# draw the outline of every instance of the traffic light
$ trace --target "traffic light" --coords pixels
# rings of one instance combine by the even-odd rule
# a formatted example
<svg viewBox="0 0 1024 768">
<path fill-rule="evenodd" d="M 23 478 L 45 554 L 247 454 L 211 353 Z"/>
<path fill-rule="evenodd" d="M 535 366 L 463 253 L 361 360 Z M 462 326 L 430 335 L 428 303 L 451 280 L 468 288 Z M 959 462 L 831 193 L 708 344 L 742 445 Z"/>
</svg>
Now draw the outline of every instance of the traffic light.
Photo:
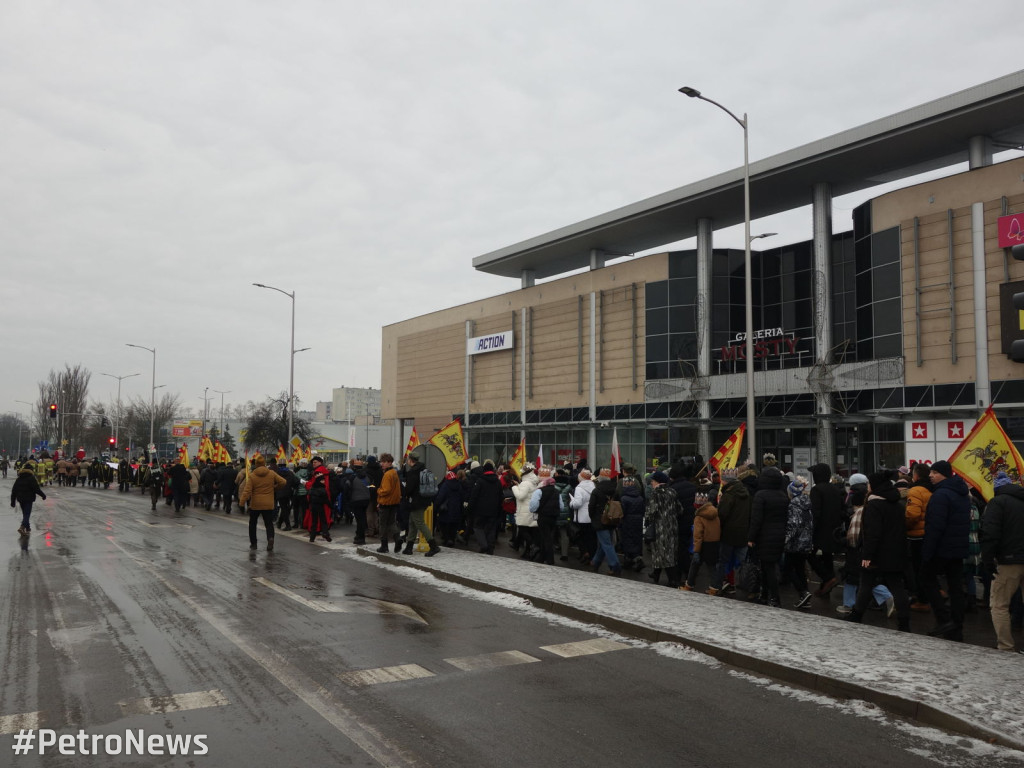
<svg viewBox="0 0 1024 768">
<path fill-rule="evenodd" d="M 51 403 L 49 406 L 49 414 L 50 418 L 57 418 L 58 412 L 58 407 L 57 403 Z"/>
<path fill-rule="evenodd" d="M 111 449 L 115 449 L 117 440 L 114 436 L 110 436 L 108 440 L 109 445 Z"/>
<path fill-rule="evenodd" d="M 1016 362 L 1024 362 L 1024 339 L 1017 339 L 1012 342 L 1010 350 L 1010 359 Z M 1024 292 L 1018 292 L 1013 294 L 1012 299 L 1013 308 L 1018 314 L 1018 320 L 1024 321 Z M 1011 253 L 1014 259 L 1024 261 L 1024 244 L 1016 244 L 1011 249 Z M 1022 322 L 1022 327 L 1024 327 L 1024 322 Z"/>
</svg>

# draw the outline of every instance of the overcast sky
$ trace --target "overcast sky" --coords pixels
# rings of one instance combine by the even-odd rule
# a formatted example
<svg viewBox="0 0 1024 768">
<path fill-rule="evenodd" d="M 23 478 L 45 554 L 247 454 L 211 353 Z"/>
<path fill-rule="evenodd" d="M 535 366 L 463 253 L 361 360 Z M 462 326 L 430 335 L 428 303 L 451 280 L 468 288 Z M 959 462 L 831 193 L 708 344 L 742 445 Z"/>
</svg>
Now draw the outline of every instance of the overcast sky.
<svg viewBox="0 0 1024 768">
<path fill-rule="evenodd" d="M 125 343 L 157 348 L 157 382 L 201 412 L 204 388 L 228 391 L 227 404 L 260 399 L 288 388 L 290 300 L 250 285 L 260 281 L 296 293 L 296 347 L 312 347 L 296 356 L 296 393 L 308 408 L 340 386 L 380 386 L 381 325 L 518 288 L 518 281 L 476 273 L 473 257 L 741 165 L 742 131 L 713 106 L 684 98 L 675 89 L 689 84 L 751 120 L 751 160 L 768 156 L 1021 69 L 1018 0 L 995 0 L 971 7 L 959 0 L 717 2 L 508 0 L 359 3 L 323 0 L 178 2 L 3 0 L 0 4 L 0 221 L 2 225 L 2 411 L 24 411 L 51 368 L 80 364 L 93 371 L 92 400 L 110 402 L 123 375 L 122 397 L 149 397 L 152 356 Z M 754 224 L 780 233 L 772 247 L 810 237 L 807 214 Z M 852 200 L 838 199 L 833 217 L 836 230 L 849 229 Z M 742 247 L 742 232 L 716 232 L 716 246 Z"/>
</svg>

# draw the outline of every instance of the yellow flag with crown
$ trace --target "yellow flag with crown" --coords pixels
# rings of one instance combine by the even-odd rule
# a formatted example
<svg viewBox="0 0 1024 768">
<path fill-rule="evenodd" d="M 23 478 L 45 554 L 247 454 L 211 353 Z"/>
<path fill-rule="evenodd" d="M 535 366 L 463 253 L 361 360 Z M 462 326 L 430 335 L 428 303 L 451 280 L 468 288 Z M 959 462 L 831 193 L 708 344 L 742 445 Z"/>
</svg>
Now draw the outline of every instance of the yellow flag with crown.
<svg viewBox="0 0 1024 768">
<path fill-rule="evenodd" d="M 987 501 L 994 496 L 994 482 L 996 474 L 1002 470 L 1015 483 L 1019 483 L 1024 466 L 1024 461 L 1013 443 L 1006 434 L 990 406 L 985 413 L 949 458 L 949 462 L 954 471 L 968 483 L 979 491 Z"/>
<path fill-rule="evenodd" d="M 460 420 L 456 419 L 440 430 L 429 439 L 428 443 L 435 446 L 444 454 L 447 468 L 451 469 L 465 462 L 467 458 L 467 454 Z"/>
<path fill-rule="evenodd" d="M 509 466 L 515 473 L 517 477 L 521 477 L 522 469 L 526 462 L 526 451 L 525 438 L 523 438 L 520 443 L 509 462 Z"/>
<path fill-rule="evenodd" d="M 736 467 L 738 463 L 744 435 L 746 427 L 745 421 L 726 441 L 711 458 L 708 463 L 716 472 L 726 469 L 730 469 Z"/>
</svg>

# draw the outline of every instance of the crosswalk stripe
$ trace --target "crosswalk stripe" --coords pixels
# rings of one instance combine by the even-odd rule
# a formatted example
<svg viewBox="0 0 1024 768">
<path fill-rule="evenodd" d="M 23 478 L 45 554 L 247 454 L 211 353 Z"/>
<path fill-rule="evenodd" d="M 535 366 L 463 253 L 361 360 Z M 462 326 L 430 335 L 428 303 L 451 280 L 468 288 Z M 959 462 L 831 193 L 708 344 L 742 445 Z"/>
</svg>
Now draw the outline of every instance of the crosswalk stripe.
<svg viewBox="0 0 1024 768">
<path fill-rule="evenodd" d="M 220 690 L 215 690 L 193 692 L 163 696 L 155 696 L 120 702 L 119 705 L 124 715 L 164 713 L 191 710 L 214 707 L 225 706 L 230 703 Z"/>
<path fill-rule="evenodd" d="M 494 668 L 527 663 L 539 662 L 541 660 L 520 651 L 512 650 L 474 656 L 444 659 L 445 662 L 464 671 L 470 671 Z"/>
<path fill-rule="evenodd" d="M 561 657 L 566 658 L 597 654 L 630 648 L 633 646 L 604 638 L 597 638 L 589 640 L 556 645 L 542 646 L 540 650 L 545 650 Z"/>
<path fill-rule="evenodd" d="M 434 673 L 416 664 L 403 665 L 363 670 L 357 670 L 338 674 L 337 677 L 343 682 L 351 686 L 364 686 L 422 678 L 433 677 Z"/>
<path fill-rule="evenodd" d="M 37 711 L 12 715 L 0 716 L 0 735 L 13 734 L 23 729 L 34 730 L 38 730 L 40 726 L 40 722 L 42 713 Z"/>
</svg>

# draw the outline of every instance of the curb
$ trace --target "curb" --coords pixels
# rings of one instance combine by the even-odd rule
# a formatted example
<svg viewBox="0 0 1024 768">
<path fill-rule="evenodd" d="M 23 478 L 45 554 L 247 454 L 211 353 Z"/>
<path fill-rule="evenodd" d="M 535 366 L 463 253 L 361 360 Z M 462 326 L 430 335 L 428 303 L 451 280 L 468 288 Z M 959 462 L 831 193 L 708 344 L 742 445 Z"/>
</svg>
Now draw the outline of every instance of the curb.
<svg viewBox="0 0 1024 768">
<path fill-rule="evenodd" d="M 660 630 L 575 607 L 570 605 L 446 572 L 411 557 L 396 557 L 391 553 L 380 553 L 357 547 L 357 552 L 363 556 L 428 572 L 439 579 L 484 592 L 500 592 L 524 599 L 536 607 L 556 615 L 603 627 L 619 634 L 650 642 L 672 642 L 687 646 L 730 666 L 769 677 L 838 699 L 856 699 L 868 702 L 887 712 L 931 727 L 972 737 L 986 742 L 1024 751 L 1024 743 L 959 716 L 907 697 L 883 692 L 855 683 L 841 680 L 744 654 L 693 638 Z"/>
</svg>

